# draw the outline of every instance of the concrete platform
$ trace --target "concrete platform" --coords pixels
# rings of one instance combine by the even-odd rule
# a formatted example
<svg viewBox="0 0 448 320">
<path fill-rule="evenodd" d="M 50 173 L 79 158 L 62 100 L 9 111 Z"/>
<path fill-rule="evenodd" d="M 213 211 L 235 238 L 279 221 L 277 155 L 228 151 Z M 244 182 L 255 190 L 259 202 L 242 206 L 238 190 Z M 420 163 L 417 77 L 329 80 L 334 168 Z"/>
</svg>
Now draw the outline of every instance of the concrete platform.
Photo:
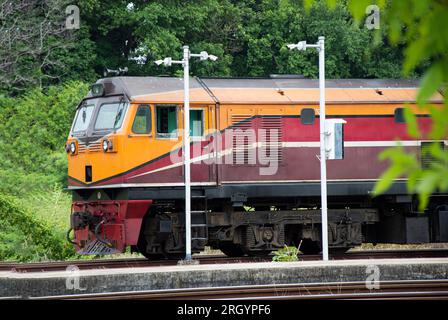
<svg viewBox="0 0 448 320">
<path fill-rule="evenodd" d="M 69 271 L 25 273 L 7 272 L 0 272 L 0 299 L 9 297 L 22 298 L 59 295 L 91 293 L 170 289 L 227 286 L 275 284 L 362 281 L 376 279 L 380 281 L 389 280 L 413 280 L 448 279 L 448 258 L 426 258 L 422 259 L 342 260 L 325 262 L 321 261 L 283 262 L 199 265 L 112 269 L 78 270 L 74 267 Z"/>
</svg>

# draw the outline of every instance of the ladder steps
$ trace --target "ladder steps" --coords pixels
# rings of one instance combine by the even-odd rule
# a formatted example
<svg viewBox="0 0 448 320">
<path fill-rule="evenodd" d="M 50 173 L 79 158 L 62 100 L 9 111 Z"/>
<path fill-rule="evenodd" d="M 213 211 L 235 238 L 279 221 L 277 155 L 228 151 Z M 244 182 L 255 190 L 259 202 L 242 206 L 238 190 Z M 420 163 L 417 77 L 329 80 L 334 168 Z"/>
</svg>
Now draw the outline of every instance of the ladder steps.
<svg viewBox="0 0 448 320">
<path fill-rule="evenodd" d="M 208 229 L 207 212 L 208 214 L 207 205 L 207 199 L 205 195 L 196 194 L 191 196 L 192 199 L 196 200 L 196 202 L 204 202 L 203 210 L 190 210 L 192 220 L 197 223 L 191 223 L 191 230 L 194 235 L 192 235 L 191 240 L 208 241 Z"/>
</svg>

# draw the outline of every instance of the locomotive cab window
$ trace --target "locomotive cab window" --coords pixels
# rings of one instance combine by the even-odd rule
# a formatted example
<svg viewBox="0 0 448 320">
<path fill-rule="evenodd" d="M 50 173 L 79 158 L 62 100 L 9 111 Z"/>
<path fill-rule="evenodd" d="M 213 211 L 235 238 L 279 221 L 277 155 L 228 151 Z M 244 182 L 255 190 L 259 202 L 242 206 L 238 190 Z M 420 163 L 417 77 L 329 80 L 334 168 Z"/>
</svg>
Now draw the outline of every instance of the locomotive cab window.
<svg viewBox="0 0 448 320">
<path fill-rule="evenodd" d="M 157 129 L 157 137 L 162 138 L 177 138 L 177 106 L 156 106 L 156 115 L 157 121 L 156 125 Z"/>
<path fill-rule="evenodd" d="M 394 119 L 395 123 L 405 123 L 404 112 L 404 108 L 396 108 L 394 114 Z"/>
<path fill-rule="evenodd" d="M 315 116 L 315 110 L 312 108 L 305 108 L 301 110 L 301 123 L 305 125 L 310 125 L 314 124 Z"/>
<path fill-rule="evenodd" d="M 77 115 L 73 126 L 73 132 L 79 132 L 86 131 L 88 127 L 93 113 L 94 107 L 94 105 L 84 105 L 78 109 Z"/>
<path fill-rule="evenodd" d="M 140 105 L 137 110 L 134 120 L 132 128 L 132 132 L 136 134 L 150 134 L 151 132 L 151 110 L 149 105 Z"/>
<path fill-rule="evenodd" d="M 123 121 L 126 110 L 126 104 L 122 101 L 120 102 L 106 103 L 102 104 L 99 109 L 94 128 L 98 131 L 111 130 L 120 128 Z"/>
<path fill-rule="evenodd" d="M 193 137 L 202 137 L 204 133 L 204 114 L 203 110 L 197 109 L 192 109 L 194 110 L 190 110 L 190 136 Z"/>
</svg>

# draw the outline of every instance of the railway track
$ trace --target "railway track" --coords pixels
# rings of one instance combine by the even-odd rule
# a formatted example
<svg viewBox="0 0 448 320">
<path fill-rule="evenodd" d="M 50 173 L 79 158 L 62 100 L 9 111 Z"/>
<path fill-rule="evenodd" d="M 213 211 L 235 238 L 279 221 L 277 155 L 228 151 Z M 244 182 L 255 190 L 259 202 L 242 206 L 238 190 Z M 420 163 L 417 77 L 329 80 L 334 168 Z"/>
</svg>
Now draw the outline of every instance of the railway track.
<svg viewBox="0 0 448 320">
<path fill-rule="evenodd" d="M 276 300 L 301 299 L 353 300 L 368 299 L 395 300 L 423 299 L 440 300 L 448 300 L 448 280 L 404 280 L 400 281 L 380 281 L 378 289 L 368 289 L 365 282 L 312 283 L 306 284 L 287 284 L 244 286 L 201 288 L 162 290 L 104 293 L 40 297 L 33 299 L 84 300 L 117 300 L 121 299 L 144 300 L 161 300 L 165 299 L 176 300 L 209 300 L 220 299 L 259 300 L 263 299 Z"/>
<path fill-rule="evenodd" d="M 145 258 L 129 258 L 125 259 L 105 259 L 83 260 L 60 261 L 52 262 L 26 263 L 18 263 L 8 262 L 0 263 L 0 271 L 27 272 L 39 272 L 62 271 L 73 265 L 82 270 L 91 269 L 104 269 L 121 268 L 144 267 L 170 266 L 177 265 L 178 260 L 157 260 L 151 261 Z M 193 258 L 203 264 L 235 263 L 250 262 L 264 262 L 272 260 L 272 256 L 264 257 L 246 257 L 230 258 L 224 255 L 216 256 L 202 256 L 197 256 Z"/>
<path fill-rule="evenodd" d="M 169 266 L 177 264 L 177 260 L 164 260 L 150 261 L 144 258 L 129 258 L 125 259 L 104 259 L 63 261 L 34 263 L 22 263 L 6 262 L 0 263 L 0 271 L 27 272 L 38 272 L 61 271 L 66 270 L 69 266 L 74 265 L 80 269 L 98 269 L 121 268 L 144 267 Z M 329 257 L 334 260 L 355 259 L 385 259 L 408 258 L 429 258 L 448 257 L 448 249 L 426 249 L 424 250 L 376 250 L 354 251 L 341 254 L 333 254 Z M 212 256 L 206 255 L 193 256 L 201 264 L 220 264 L 250 262 L 267 262 L 272 260 L 272 256 L 262 257 L 244 257 L 230 258 L 223 255 L 216 255 Z M 320 260 L 322 255 L 300 255 L 299 260 L 305 261 Z"/>
</svg>

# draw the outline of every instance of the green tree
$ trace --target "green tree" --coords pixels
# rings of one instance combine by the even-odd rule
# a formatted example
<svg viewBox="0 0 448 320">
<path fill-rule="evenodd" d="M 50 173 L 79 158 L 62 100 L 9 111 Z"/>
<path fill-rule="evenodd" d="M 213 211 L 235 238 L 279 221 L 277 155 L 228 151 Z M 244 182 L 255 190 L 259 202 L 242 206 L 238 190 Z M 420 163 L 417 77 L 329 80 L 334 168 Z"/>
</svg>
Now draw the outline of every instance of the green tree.
<svg viewBox="0 0 448 320">
<path fill-rule="evenodd" d="M 155 66 L 152 61 L 168 56 L 180 59 L 182 45 L 189 44 L 193 52 L 205 50 L 219 57 L 217 62 L 193 62 L 192 74 L 202 76 L 264 76 L 274 73 L 298 73 L 311 77 L 317 77 L 316 56 L 310 53 L 303 55 L 290 55 L 284 44 L 302 38 L 312 41 L 320 34 L 326 34 L 328 55 L 327 68 L 329 77 L 380 77 L 395 78 L 400 77 L 400 63 L 403 58 L 402 47 L 392 48 L 384 36 L 375 44 L 373 33 L 354 23 L 345 2 L 338 3 L 334 10 L 329 9 L 323 1 L 319 1 L 309 12 L 304 9 L 302 1 L 290 0 L 238 0 L 207 0 L 185 1 L 175 0 L 133 1 L 131 6 L 127 1 L 115 0 L 106 2 L 98 0 L 78 0 L 81 11 L 81 22 L 85 24 L 90 33 L 90 40 L 95 41 L 95 69 L 100 75 L 104 68 L 128 67 L 130 75 L 176 75 L 180 69 Z"/>
<path fill-rule="evenodd" d="M 446 95 L 446 87 L 448 80 L 448 3 L 444 1 L 431 0 L 425 1 L 414 0 L 400 1 L 383 1 L 375 1 L 383 13 L 381 26 L 387 30 L 389 40 L 392 44 L 404 46 L 403 75 L 408 75 L 413 71 L 419 68 L 424 68 L 424 74 L 421 80 L 417 101 L 420 108 L 430 112 L 433 127 L 427 136 L 420 133 L 415 116 L 408 108 L 405 115 L 408 126 L 408 131 L 411 136 L 439 140 L 448 139 L 448 101 Z M 419 209 L 424 210 L 428 204 L 430 195 L 438 191 L 448 191 L 448 150 L 444 149 L 443 144 L 435 143 L 421 152 L 434 159 L 427 169 L 423 167 L 414 154 L 405 152 L 403 148 L 395 148 L 384 151 L 380 156 L 382 160 L 389 160 L 391 164 L 388 170 L 384 172 L 379 183 L 375 187 L 374 193 L 379 195 L 390 187 L 395 179 L 404 176 L 408 178 L 408 193 L 416 193 L 419 197 Z M 373 1 L 361 0 L 350 0 L 349 7 L 355 18 L 360 22 L 366 8 Z M 429 98 L 438 91 L 444 95 L 444 104 L 441 109 L 428 104 Z"/>
<path fill-rule="evenodd" d="M 92 70 L 93 44 L 88 38 L 88 30 L 84 27 L 78 30 L 69 30 L 65 28 L 66 15 L 65 10 L 70 1 L 66 0 L 49 0 L 44 2 L 37 0 L 28 0 L 18 1 L 0 0 L 0 93 L 5 92 L 12 94 L 22 93 L 28 88 L 36 86 L 45 87 L 52 84 L 56 84 L 69 79 L 94 79 Z"/>
<path fill-rule="evenodd" d="M 34 89 L 19 98 L 0 98 L 0 190 L 11 191 L 17 186 L 14 195 L 40 186 L 45 188 L 54 183 L 65 183 L 67 171 L 67 164 L 66 155 L 63 147 L 69 132 L 70 127 L 77 105 L 88 90 L 88 85 L 81 82 L 70 82 L 60 86 L 52 86 L 45 90 L 41 88 Z"/>
</svg>

